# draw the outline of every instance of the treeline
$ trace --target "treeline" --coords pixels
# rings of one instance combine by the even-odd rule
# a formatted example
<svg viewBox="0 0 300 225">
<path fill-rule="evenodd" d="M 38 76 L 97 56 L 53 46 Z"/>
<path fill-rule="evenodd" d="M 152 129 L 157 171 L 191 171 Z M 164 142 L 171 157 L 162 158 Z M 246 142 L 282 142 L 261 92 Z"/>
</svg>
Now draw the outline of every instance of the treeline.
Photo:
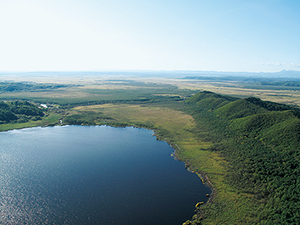
<svg viewBox="0 0 300 225">
<path fill-rule="evenodd" d="M 101 112 L 89 111 L 83 111 L 75 114 L 69 115 L 66 116 L 63 120 L 63 124 L 74 125 L 106 125 L 114 127 L 124 127 L 131 126 L 150 129 L 154 129 L 155 128 L 151 125 L 146 123 L 132 123 L 124 121 L 122 122 L 117 121 L 113 118 L 105 115 Z"/>
<path fill-rule="evenodd" d="M 64 124 L 75 125 L 96 125 L 96 123 L 100 123 L 103 122 L 103 123 L 107 120 L 113 119 L 112 118 L 105 116 L 100 112 L 89 111 L 85 111 L 80 113 L 66 116 L 63 121 Z"/>
<path fill-rule="evenodd" d="M 109 103 L 116 104 L 139 104 L 158 103 L 165 102 L 184 101 L 182 100 L 184 99 L 179 96 L 149 96 L 142 98 L 134 98 L 130 99 L 131 98 L 127 97 L 125 92 L 124 97 L 124 99 L 116 100 L 94 100 L 92 101 L 80 100 L 76 102 L 71 102 L 68 100 L 65 102 L 60 102 L 61 109 L 62 108 L 67 109 L 79 106 L 97 105 L 106 104 L 111 104 Z M 130 98 L 129 99 L 125 99 L 128 98 Z"/>
<path fill-rule="evenodd" d="M 228 182 L 242 192 L 250 193 L 255 195 L 260 209 L 253 213 L 257 216 L 256 220 L 258 224 L 300 224 L 300 206 L 299 202 L 300 196 L 300 121 L 300 109 L 277 103 L 263 101 L 257 98 L 249 97 L 251 98 L 239 99 L 220 95 L 210 92 L 201 92 L 190 98 L 186 102 L 187 110 L 191 113 L 198 123 L 205 124 L 210 132 L 206 133 L 206 138 L 214 142 L 213 147 L 209 150 L 220 152 L 230 164 Z"/>
<path fill-rule="evenodd" d="M 261 85 L 265 85 L 278 86 L 287 86 L 296 87 L 300 87 L 300 81 L 279 81 L 277 82 L 260 82 Z"/>
<path fill-rule="evenodd" d="M 57 84 L 45 84 L 22 82 L 0 82 L 0 92 L 5 92 L 24 91 L 29 91 L 40 90 L 51 89 L 55 89 L 65 87 L 67 87 L 71 85 Z"/>
<path fill-rule="evenodd" d="M 19 122 L 26 122 L 30 119 L 35 120 L 37 120 L 44 116 L 44 111 L 33 104 L 27 101 L 19 101 L 5 102 L 1 101 L 0 104 L 0 123 Z"/>
</svg>

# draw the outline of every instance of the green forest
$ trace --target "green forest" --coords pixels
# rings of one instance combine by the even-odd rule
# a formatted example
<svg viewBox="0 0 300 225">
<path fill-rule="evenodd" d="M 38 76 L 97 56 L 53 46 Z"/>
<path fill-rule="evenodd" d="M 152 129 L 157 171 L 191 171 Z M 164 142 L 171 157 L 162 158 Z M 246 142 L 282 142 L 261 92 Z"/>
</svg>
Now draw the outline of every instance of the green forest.
<svg viewBox="0 0 300 225">
<path fill-rule="evenodd" d="M 299 165 L 300 155 L 300 118 L 299 109 L 289 106 L 272 102 L 263 101 L 257 98 L 251 97 L 240 99 L 203 91 L 186 100 L 186 110 L 200 123 L 205 122 L 210 131 L 205 138 L 209 139 L 214 143 L 209 150 L 219 152 L 229 163 L 230 167 L 227 179 L 230 184 L 235 187 L 241 192 L 253 194 L 256 198 L 258 209 L 252 216 L 257 224 L 300 224 L 300 206 L 298 202 L 300 198 L 300 169 Z"/>
<path fill-rule="evenodd" d="M 30 120 L 40 120 L 44 115 L 44 111 L 40 108 L 39 108 L 35 105 L 27 101 L 13 101 L 5 102 L 1 101 L 0 104 L 0 123 L 9 123 L 15 122 L 22 123 L 26 122 Z"/>
</svg>

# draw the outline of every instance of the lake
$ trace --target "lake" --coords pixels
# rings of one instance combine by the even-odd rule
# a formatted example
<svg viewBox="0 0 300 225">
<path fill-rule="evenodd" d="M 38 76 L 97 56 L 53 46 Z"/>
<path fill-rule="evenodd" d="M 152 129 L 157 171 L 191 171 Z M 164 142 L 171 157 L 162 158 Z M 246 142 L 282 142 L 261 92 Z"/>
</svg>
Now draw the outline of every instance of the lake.
<svg viewBox="0 0 300 225">
<path fill-rule="evenodd" d="M 183 162 L 174 159 L 171 154 L 174 150 L 165 141 L 158 141 L 150 130 L 129 127 L 125 128 L 116 128 L 105 126 L 58 126 L 56 127 L 33 128 L 4 132 L 0 132 L 0 224 L 105 224 L 128 225 L 132 224 L 155 225 L 180 225 L 194 214 L 195 204 L 201 201 L 207 201 L 206 194 L 211 192 L 209 188 L 202 184 L 197 175 L 186 170 Z"/>
</svg>

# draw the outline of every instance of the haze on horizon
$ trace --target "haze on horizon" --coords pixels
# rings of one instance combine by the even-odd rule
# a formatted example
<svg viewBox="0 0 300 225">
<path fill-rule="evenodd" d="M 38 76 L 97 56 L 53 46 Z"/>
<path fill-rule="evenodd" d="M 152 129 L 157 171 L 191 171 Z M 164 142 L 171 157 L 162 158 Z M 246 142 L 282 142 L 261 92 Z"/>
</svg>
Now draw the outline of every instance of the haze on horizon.
<svg viewBox="0 0 300 225">
<path fill-rule="evenodd" d="M 180 70 L 274 72 L 285 70 L 300 70 L 300 41 L 300 1 L 296 0 L 285 1 L 279 0 L 214 0 L 210 1 L 198 0 L 177 1 L 165 0 L 161 1 L 155 0 L 131 0 L 127 1 L 115 0 L 106 1 L 102 0 L 27 0 L 0 0 L 0 71 L 90 71 L 113 70 Z"/>
</svg>

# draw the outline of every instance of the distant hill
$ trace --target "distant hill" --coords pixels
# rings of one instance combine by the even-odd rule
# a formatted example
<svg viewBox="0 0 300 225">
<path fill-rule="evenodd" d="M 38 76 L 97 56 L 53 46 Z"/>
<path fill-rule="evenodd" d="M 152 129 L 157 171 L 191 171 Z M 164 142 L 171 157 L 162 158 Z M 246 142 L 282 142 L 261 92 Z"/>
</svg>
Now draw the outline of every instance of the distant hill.
<svg viewBox="0 0 300 225">
<path fill-rule="evenodd" d="M 199 123 L 205 122 L 211 129 L 210 137 L 214 144 L 211 150 L 220 152 L 223 156 L 230 164 L 230 177 L 228 177 L 230 183 L 242 192 L 255 194 L 259 203 L 259 210 L 255 213 L 260 224 L 300 224 L 300 133 L 300 109 L 282 104 L 264 101 L 253 97 L 241 99 L 220 95 L 207 91 L 198 93 L 186 100 L 187 109 Z"/>
</svg>

